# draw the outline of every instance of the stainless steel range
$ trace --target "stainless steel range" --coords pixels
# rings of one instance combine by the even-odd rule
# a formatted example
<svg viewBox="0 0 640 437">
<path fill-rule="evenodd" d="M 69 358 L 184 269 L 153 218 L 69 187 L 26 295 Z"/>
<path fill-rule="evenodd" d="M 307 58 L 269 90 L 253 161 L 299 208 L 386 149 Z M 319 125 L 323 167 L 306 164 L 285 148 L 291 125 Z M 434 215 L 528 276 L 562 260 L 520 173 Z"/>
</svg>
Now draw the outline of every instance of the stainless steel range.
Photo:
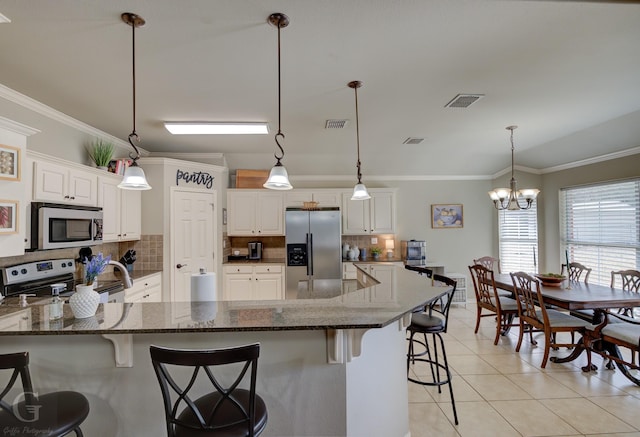
<svg viewBox="0 0 640 437">
<path fill-rule="evenodd" d="M 74 277 L 76 269 L 76 262 L 72 259 L 53 259 L 19 264 L 1 269 L 0 282 L 0 293 L 5 297 L 16 297 L 23 293 L 39 297 L 52 296 L 52 285 L 64 284 L 65 290 L 59 294 L 64 297 L 72 293 L 76 284 Z M 119 281 L 110 281 L 102 284 L 96 291 L 101 294 L 101 302 L 124 302 L 123 284 Z"/>
</svg>

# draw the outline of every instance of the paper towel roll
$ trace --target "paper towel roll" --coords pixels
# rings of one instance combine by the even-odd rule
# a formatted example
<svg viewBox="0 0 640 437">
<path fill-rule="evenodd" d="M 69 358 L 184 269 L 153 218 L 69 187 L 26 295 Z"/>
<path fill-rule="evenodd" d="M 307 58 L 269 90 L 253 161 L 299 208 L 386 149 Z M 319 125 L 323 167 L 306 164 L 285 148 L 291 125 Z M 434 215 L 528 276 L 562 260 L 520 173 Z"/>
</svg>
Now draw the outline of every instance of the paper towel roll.
<svg viewBox="0 0 640 437">
<path fill-rule="evenodd" d="M 191 275 L 191 302 L 202 302 L 215 301 L 217 300 L 216 289 L 216 273 L 199 273 Z"/>
</svg>

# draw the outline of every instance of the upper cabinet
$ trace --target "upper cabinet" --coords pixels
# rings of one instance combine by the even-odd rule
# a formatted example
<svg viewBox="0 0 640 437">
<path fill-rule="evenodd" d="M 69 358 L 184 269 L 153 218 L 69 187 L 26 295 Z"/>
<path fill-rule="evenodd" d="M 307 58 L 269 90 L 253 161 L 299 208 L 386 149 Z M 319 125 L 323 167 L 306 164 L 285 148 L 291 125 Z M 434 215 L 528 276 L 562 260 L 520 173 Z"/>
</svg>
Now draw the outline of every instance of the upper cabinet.
<svg viewBox="0 0 640 437">
<path fill-rule="evenodd" d="M 45 161 L 34 160 L 34 173 L 33 200 L 38 201 L 91 206 L 97 206 L 97 175 L 89 171 L 85 171 L 72 167 L 68 167 L 64 165 Z"/>
<path fill-rule="evenodd" d="M 112 241 L 120 241 L 139 240 L 141 236 L 141 191 L 131 190 L 122 190 L 117 187 L 122 177 L 105 175 L 98 177 L 98 206 L 103 208 L 103 241 L 107 242 Z"/>
<path fill-rule="evenodd" d="M 318 207 L 341 207 L 341 195 L 344 190 L 340 189 L 293 189 L 284 193 L 285 201 L 285 207 L 295 207 L 302 208 L 305 202 L 313 201 L 318 202 Z"/>
<path fill-rule="evenodd" d="M 392 190 L 384 190 L 368 189 L 372 199 L 366 200 L 351 200 L 352 192 L 342 192 L 342 233 L 346 235 L 379 234 L 395 233 L 395 192 Z"/>
<path fill-rule="evenodd" d="M 283 194 L 279 192 L 260 190 L 237 189 L 239 190 L 227 190 L 228 225 L 227 232 L 229 236 L 270 236 L 284 235 L 284 211 Z"/>
</svg>

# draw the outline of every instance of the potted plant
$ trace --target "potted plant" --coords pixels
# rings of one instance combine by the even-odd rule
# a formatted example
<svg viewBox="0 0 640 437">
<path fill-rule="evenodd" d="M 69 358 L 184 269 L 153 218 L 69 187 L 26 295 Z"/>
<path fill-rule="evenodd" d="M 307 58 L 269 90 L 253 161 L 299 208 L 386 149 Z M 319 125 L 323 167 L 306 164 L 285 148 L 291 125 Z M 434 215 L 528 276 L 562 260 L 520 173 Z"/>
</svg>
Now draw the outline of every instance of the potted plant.
<svg viewBox="0 0 640 437">
<path fill-rule="evenodd" d="M 370 251 L 372 255 L 373 259 L 378 259 L 380 255 L 382 252 L 382 248 L 375 246 L 371 248 Z"/>
<path fill-rule="evenodd" d="M 96 139 L 91 146 L 91 150 L 88 150 L 89 156 L 98 168 L 106 170 L 108 166 L 114 152 L 114 145 L 110 142 L 100 139 Z"/>
</svg>

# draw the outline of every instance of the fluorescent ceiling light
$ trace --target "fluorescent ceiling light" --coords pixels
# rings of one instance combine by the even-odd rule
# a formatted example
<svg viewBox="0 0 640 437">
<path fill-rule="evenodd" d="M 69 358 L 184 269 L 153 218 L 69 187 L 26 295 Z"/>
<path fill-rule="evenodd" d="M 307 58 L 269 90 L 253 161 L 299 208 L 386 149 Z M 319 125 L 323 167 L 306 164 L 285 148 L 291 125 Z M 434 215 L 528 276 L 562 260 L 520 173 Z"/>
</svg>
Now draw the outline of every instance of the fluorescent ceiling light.
<svg viewBox="0 0 640 437">
<path fill-rule="evenodd" d="M 262 122 L 172 122 L 164 122 L 165 127 L 171 134 L 178 135 L 220 135 L 243 134 L 269 134 L 268 123 Z"/>
</svg>

